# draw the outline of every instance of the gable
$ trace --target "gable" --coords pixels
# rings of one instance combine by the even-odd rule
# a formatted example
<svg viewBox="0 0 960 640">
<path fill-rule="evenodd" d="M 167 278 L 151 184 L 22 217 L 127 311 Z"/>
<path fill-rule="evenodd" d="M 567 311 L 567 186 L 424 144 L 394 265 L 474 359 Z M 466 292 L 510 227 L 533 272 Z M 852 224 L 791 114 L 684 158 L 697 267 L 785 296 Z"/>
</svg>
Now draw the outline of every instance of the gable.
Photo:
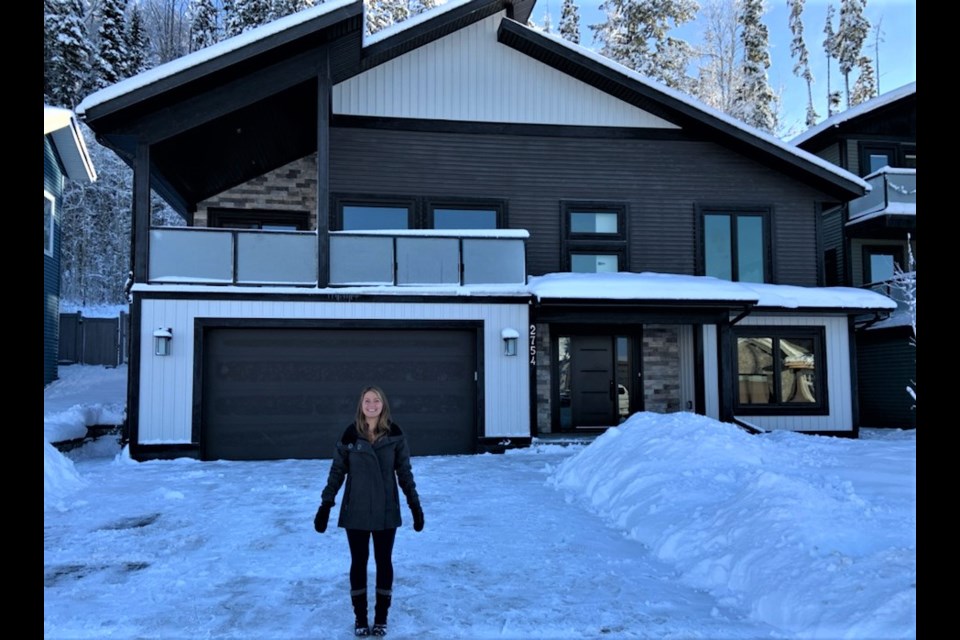
<svg viewBox="0 0 960 640">
<path fill-rule="evenodd" d="M 676 125 L 629 104 L 498 42 L 497 33 L 505 12 L 500 12 L 368 70 L 333 87 L 333 113 L 342 115 L 460 121 L 560 125 L 678 129 Z"/>
</svg>

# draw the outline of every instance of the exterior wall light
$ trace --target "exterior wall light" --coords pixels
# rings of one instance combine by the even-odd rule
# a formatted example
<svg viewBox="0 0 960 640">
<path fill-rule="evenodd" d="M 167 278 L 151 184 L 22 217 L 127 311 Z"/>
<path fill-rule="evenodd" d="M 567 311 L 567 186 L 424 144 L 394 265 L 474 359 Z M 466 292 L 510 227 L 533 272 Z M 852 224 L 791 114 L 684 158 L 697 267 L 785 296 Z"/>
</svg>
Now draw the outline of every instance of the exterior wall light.
<svg viewBox="0 0 960 640">
<path fill-rule="evenodd" d="M 503 342 L 503 352 L 505 356 L 517 356 L 517 346 L 519 335 L 518 331 L 509 328 L 502 330 L 501 335 Z"/>
<path fill-rule="evenodd" d="M 156 356 L 167 356 L 171 353 L 172 332 L 172 328 L 163 328 L 161 327 L 153 332 L 154 342 L 154 351 Z"/>
</svg>

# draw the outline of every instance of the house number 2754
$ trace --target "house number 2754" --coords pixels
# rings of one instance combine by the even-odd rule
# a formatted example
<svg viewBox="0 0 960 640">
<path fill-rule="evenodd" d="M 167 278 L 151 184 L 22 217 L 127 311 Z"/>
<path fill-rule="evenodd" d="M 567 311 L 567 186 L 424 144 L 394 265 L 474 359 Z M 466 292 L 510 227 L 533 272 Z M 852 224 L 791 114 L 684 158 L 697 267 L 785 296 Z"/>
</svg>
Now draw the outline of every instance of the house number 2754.
<svg viewBox="0 0 960 640">
<path fill-rule="evenodd" d="M 537 353 L 536 338 L 537 329 L 535 324 L 531 324 L 529 327 L 529 353 L 530 357 L 529 361 L 531 366 L 536 366 L 536 357 Z"/>
</svg>

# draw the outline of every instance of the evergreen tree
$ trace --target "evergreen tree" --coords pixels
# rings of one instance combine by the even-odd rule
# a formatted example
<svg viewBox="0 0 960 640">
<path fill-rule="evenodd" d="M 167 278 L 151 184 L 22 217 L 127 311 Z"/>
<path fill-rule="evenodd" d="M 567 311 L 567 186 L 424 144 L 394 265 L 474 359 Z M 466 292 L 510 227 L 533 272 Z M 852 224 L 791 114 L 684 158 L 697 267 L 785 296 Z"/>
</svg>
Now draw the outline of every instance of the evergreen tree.
<svg viewBox="0 0 960 640">
<path fill-rule="evenodd" d="M 546 33 L 552 33 L 553 30 L 552 19 L 550 14 L 548 10 L 544 15 L 542 30 Z"/>
<path fill-rule="evenodd" d="M 872 98 L 878 95 L 874 75 L 872 63 L 871 59 L 867 56 L 862 56 L 859 62 L 860 72 L 852 90 L 850 98 L 850 107 L 855 106 Z"/>
<path fill-rule="evenodd" d="M 559 29 L 560 36 L 568 41 L 579 44 L 580 40 L 580 24 L 579 7 L 574 0 L 563 0 Z"/>
<path fill-rule="evenodd" d="M 253 29 L 265 23 L 270 9 L 270 0 L 224 0 L 226 32 L 227 37 L 232 37 Z"/>
<path fill-rule="evenodd" d="M 832 90 L 830 73 L 831 65 L 831 61 L 837 57 L 837 36 L 833 26 L 835 10 L 832 3 L 827 5 L 825 21 L 823 46 L 826 57 L 827 81 L 827 116 L 830 117 L 839 111 L 840 105 L 839 93 Z"/>
<path fill-rule="evenodd" d="M 101 0 L 96 10 L 99 19 L 98 44 L 95 69 L 96 77 L 94 82 L 95 88 L 101 88 L 112 85 L 126 77 L 126 67 L 129 57 L 124 15 L 125 5 L 125 0 Z"/>
<path fill-rule="evenodd" d="M 866 0 L 841 0 L 839 26 L 836 36 L 836 55 L 840 70 L 843 75 L 847 99 L 847 108 L 851 106 L 850 74 L 855 69 L 862 59 L 862 49 L 870 30 L 870 25 L 864 14 L 866 6 Z"/>
<path fill-rule="evenodd" d="M 130 8 L 126 34 L 128 57 L 125 66 L 125 76 L 130 77 L 147 69 L 147 52 L 149 44 L 144 24 L 142 11 L 139 2 L 135 1 Z"/>
<path fill-rule="evenodd" d="M 740 18 L 743 28 L 741 33 L 744 55 L 743 65 L 744 77 L 737 96 L 737 114 L 745 123 L 772 134 L 777 125 L 776 111 L 778 104 L 777 98 L 768 82 L 767 71 L 770 66 L 769 44 L 767 27 L 761 22 L 764 11 L 763 0 L 744 0 Z"/>
<path fill-rule="evenodd" d="M 51 105 L 73 109 L 89 91 L 89 69 L 93 54 L 88 38 L 85 22 L 84 6 L 81 0 L 44 0 L 44 27 L 45 31 L 44 46 L 44 101 Z"/>
<path fill-rule="evenodd" d="M 383 29 L 405 20 L 411 16 L 411 12 L 406 0 L 364 0 L 365 27 L 367 35 L 371 35 Z"/>
<path fill-rule="evenodd" d="M 791 56 L 796 60 L 792 71 L 795 75 L 804 79 L 807 86 L 808 101 L 807 105 L 805 123 L 808 128 L 816 124 L 818 116 L 814 108 L 812 88 L 814 78 L 810 69 L 808 52 L 803 37 L 803 31 L 802 14 L 804 6 L 804 0 L 787 0 L 790 11 L 789 25 L 793 36 L 791 43 Z"/>
<path fill-rule="evenodd" d="M 190 28 L 190 51 L 196 51 L 211 45 L 219 41 L 218 14 L 214 0 L 192 0 L 189 10 Z"/>
<path fill-rule="evenodd" d="M 267 23 L 311 7 L 315 5 L 314 0 L 271 0 L 267 16 Z"/>
<path fill-rule="evenodd" d="M 189 0 L 141 0 L 145 28 L 149 50 L 147 58 L 157 64 L 161 64 L 183 56 L 190 52 Z"/>
<path fill-rule="evenodd" d="M 605 22 L 589 26 L 594 32 L 594 41 L 601 44 L 600 53 L 609 58 L 676 89 L 688 91 L 693 83 L 685 71 L 694 51 L 687 42 L 669 36 L 669 31 L 688 22 L 694 18 L 699 7 L 694 0 L 605 0 L 600 6 L 606 17 Z"/>
</svg>

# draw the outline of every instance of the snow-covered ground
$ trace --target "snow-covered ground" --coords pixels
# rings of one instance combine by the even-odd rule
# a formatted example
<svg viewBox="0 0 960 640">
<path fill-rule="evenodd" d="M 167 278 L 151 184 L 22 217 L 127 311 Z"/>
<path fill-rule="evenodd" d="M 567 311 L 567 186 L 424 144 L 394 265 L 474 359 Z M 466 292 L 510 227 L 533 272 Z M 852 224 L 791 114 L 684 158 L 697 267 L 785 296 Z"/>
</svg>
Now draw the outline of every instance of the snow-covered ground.
<svg viewBox="0 0 960 640">
<path fill-rule="evenodd" d="M 856 440 L 779 433 L 756 436 L 698 415 L 641 413 L 587 445 L 540 444 L 501 455 L 416 457 L 413 464 L 425 511 L 426 529 L 416 534 L 407 522 L 398 533 L 394 558 L 396 574 L 389 635 L 400 638 L 916 638 L 916 432 L 867 430 Z M 186 459 L 136 463 L 109 437 L 62 455 L 45 438 L 44 549 L 44 634 L 46 638 L 343 638 L 351 636 L 347 543 L 335 526 L 318 536 L 311 525 L 330 461 L 202 462 Z M 54 384 L 45 390 L 45 425 L 63 397 Z M 103 376 L 89 391 L 91 405 L 106 404 Z M 74 388 L 82 387 L 83 370 L 100 368 L 78 367 Z"/>
</svg>

